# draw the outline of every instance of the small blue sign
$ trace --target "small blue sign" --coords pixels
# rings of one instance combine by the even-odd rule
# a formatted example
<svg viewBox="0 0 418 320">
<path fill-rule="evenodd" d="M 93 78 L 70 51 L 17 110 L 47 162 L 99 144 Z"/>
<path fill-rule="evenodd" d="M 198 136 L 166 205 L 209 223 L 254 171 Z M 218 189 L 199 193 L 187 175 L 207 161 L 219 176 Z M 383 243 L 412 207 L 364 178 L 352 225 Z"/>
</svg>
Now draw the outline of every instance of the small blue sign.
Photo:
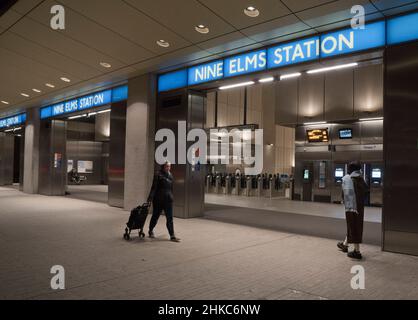
<svg viewBox="0 0 418 320">
<path fill-rule="evenodd" d="M 385 44 L 385 21 L 380 21 L 378 22 L 366 24 L 364 29 L 354 29 L 350 28 L 322 35 L 320 40 L 321 44 L 320 52 L 321 58 L 350 53 L 384 46 Z"/>
<path fill-rule="evenodd" d="M 159 92 L 163 91 L 167 91 L 183 87 L 186 87 L 188 82 L 188 76 L 187 69 L 183 69 L 183 70 L 176 71 L 164 74 L 159 76 L 158 81 L 158 90 Z"/>
<path fill-rule="evenodd" d="M 297 63 L 301 63 L 307 61 L 313 60 L 319 58 L 320 43 L 319 42 L 320 38 L 317 36 L 301 40 L 292 42 L 269 48 L 267 53 L 268 59 L 268 67 L 269 69 Z"/>
<path fill-rule="evenodd" d="M 111 99 L 113 103 L 116 102 L 123 101 L 128 99 L 128 86 L 126 85 L 124 86 L 123 86 L 112 89 L 112 97 Z"/>
<path fill-rule="evenodd" d="M 409 15 L 397 17 L 388 20 L 387 25 L 387 42 L 389 45 L 418 39 L 418 13 L 414 13 Z"/>
<path fill-rule="evenodd" d="M 128 86 L 122 86 L 116 88 L 107 90 L 100 92 L 95 93 L 75 99 L 63 102 L 53 105 L 41 108 L 40 113 L 41 119 L 44 119 L 61 115 L 89 109 L 124 100 L 126 100 L 128 95 Z"/>
<path fill-rule="evenodd" d="M 253 52 L 227 58 L 224 61 L 224 77 L 231 77 L 259 71 L 265 70 L 267 66 L 267 54 L 266 50 L 261 50 Z"/>
<path fill-rule="evenodd" d="M 188 85 L 193 85 L 220 79 L 223 78 L 224 67 L 224 63 L 221 59 L 216 61 L 204 64 L 189 68 L 188 75 Z"/>
<path fill-rule="evenodd" d="M 15 126 L 20 125 L 26 122 L 26 113 L 21 113 L 23 114 L 20 114 L 5 118 L 1 119 L 0 120 L 0 129 L 11 127 Z"/>
</svg>

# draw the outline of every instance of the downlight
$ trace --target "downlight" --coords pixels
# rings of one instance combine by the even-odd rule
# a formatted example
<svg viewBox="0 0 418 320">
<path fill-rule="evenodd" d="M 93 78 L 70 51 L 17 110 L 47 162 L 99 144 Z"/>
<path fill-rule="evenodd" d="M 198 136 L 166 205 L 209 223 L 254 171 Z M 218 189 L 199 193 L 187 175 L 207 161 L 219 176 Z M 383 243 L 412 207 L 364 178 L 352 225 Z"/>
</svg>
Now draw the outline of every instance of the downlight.
<svg viewBox="0 0 418 320">
<path fill-rule="evenodd" d="M 252 6 L 250 6 L 244 9 L 244 13 L 249 17 L 253 18 L 258 17 L 260 13 L 259 10 Z"/>
<path fill-rule="evenodd" d="M 50 88 L 55 88 L 55 85 L 48 83 L 47 83 L 44 85 Z"/>
<path fill-rule="evenodd" d="M 25 93 L 21 93 L 22 96 L 27 98 L 31 96 Z"/>
<path fill-rule="evenodd" d="M 111 64 L 110 64 L 106 62 L 100 62 L 100 65 L 105 68 L 111 68 L 112 67 Z"/>
<path fill-rule="evenodd" d="M 64 82 L 67 82 L 68 83 L 72 81 L 70 79 L 65 77 L 63 77 L 59 78 Z"/>
<path fill-rule="evenodd" d="M 210 32 L 208 31 L 210 31 L 208 27 L 202 24 L 195 26 L 195 30 L 200 33 L 202 34 L 206 34 Z"/>
<path fill-rule="evenodd" d="M 0 102 L 6 105 L 9 105 L 9 102 L 5 101 L 2 101 Z"/>
<path fill-rule="evenodd" d="M 161 47 L 162 47 L 166 48 L 170 46 L 170 44 L 166 41 L 162 39 L 160 40 L 159 40 L 156 42 L 158 46 L 159 45 Z"/>
</svg>

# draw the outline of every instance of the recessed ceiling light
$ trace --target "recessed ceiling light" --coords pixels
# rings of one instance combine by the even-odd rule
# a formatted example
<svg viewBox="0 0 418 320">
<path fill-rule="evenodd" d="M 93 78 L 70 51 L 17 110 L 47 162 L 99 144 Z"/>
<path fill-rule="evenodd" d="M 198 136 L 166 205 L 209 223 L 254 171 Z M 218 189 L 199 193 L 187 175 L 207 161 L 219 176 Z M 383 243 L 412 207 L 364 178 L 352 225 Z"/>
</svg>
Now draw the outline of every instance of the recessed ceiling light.
<svg viewBox="0 0 418 320">
<path fill-rule="evenodd" d="M 71 80 L 65 77 L 61 77 L 60 79 L 65 82 L 71 82 Z"/>
<path fill-rule="evenodd" d="M 25 93 L 21 93 L 22 96 L 27 97 L 31 97 L 29 95 Z"/>
<path fill-rule="evenodd" d="M 37 89 L 34 88 L 34 89 L 31 90 L 37 93 L 41 93 L 41 90 Z"/>
<path fill-rule="evenodd" d="M 105 68 L 111 68 L 111 64 L 104 62 L 100 62 L 100 65 Z"/>
<path fill-rule="evenodd" d="M 244 13 L 248 16 L 252 18 L 258 17 L 260 13 L 259 10 L 252 6 L 250 6 L 244 9 Z"/>
<path fill-rule="evenodd" d="M 205 34 L 209 33 L 209 28 L 206 26 L 202 24 L 195 26 L 195 30 L 200 33 L 203 34 Z"/>
<path fill-rule="evenodd" d="M 55 85 L 48 83 L 44 84 L 48 87 L 53 88 L 55 88 Z"/>
<path fill-rule="evenodd" d="M 166 48 L 170 46 L 170 45 L 167 41 L 163 40 L 158 40 L 156 43 L 160 46 Z"/>
<path fill-rule="evenodd" d="M 9 102 L 5 101 L 2 101 L 0 102 L 6 105 L 9 105 Z"/>
</svg>

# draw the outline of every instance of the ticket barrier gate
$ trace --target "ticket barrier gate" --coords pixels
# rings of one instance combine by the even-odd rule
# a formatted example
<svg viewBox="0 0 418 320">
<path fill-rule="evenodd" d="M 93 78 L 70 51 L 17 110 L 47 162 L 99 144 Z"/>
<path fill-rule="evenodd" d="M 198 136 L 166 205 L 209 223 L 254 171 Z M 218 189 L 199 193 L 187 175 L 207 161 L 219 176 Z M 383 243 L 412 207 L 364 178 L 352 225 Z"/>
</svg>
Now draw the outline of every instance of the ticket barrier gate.
<svg viewBox="0 0 418 320">
<path fill-rule="evenodd" d="M 231 179 L 230 175 L 227 175 L 225 178 L 225 186 L 223 188 L 224 194 L 230 194 L 231 192 Z"/>
<path fill-rule="evenodd" d="M 205 186 L 205 191 L 206 193 L 210 193 L 211 191 L 211 187 L 212 179 L 211 175 L 207 175 L 206 177 Z"/>
<path fill-rule="evenodd" d="M 219 175 L 216 176 L 215 185 L 215 193 L 217 194 L 221 193 L 221 176 Z"/>
<path fill-rule="evenodd" d="M 232 194 L 235 195 L 240 195 L 241 189 L 241 178 L 240 176 L 236 176 L 235 179 L 235 186 L 236 187 L 232 188 Z"/>
</svg>

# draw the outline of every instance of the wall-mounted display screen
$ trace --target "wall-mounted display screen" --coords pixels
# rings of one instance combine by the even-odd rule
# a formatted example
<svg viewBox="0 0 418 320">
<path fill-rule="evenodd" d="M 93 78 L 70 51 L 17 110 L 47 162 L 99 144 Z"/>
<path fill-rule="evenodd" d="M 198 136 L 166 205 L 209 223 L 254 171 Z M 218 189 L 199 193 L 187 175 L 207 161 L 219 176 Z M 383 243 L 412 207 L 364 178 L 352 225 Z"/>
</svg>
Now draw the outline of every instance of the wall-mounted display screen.
<svg viewBox="0 0 418 320">
<path fill-rule="evenodd" d="M 344 170 L 341 168 L 336 168 L 335 171 L 335 178 L 340 178 L 344 177 Z"/>
<path fill-rule="evenodd" d="M 372 178 L 375 179 L 381 179 L 382 176 L 381 169 L 373 169 L 372 172 Z"/>
<path fill-rule="evenodd" d="M 340 129 L 339 132 L 339 138 L 342 139 L 352 139 L 353 137 L 353 132 L 351 128 L 346 128 L 348 129 Z"/>
<path fill-rule="evenodd" d="M 304 180 L 309 180 L 310 178 L 310 174 L 308 169 L 305 169 L 304 172 Z"/>
<path fill-rule="evenodd" d="M 317 129 L 307 130 L 307 134 L 308 142 L 329 142 L 328 128 L 323 128 L 321 129 Z"/>
</svg>

